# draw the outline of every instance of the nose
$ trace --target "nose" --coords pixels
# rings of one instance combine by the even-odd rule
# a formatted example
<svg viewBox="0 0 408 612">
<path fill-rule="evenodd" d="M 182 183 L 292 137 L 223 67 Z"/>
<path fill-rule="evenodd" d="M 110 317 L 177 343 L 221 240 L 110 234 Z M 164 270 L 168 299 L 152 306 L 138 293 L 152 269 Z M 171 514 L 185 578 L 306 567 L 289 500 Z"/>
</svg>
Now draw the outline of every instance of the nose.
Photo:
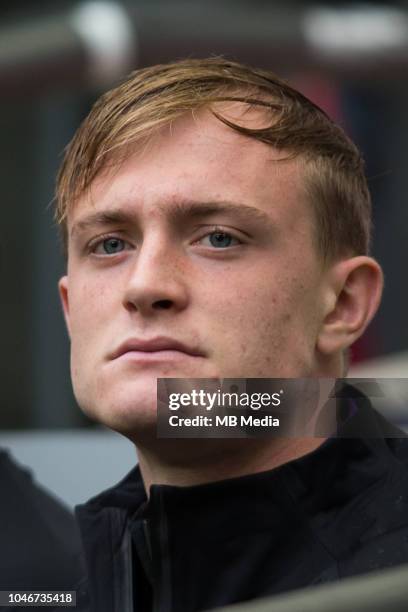
<svg viewBox="0 0 408 612">
<path fill-rule="evenodd" d="M 189 295 L 187 283 L 187 275 L 182 255 L 177 247 L 168 244 L 158 237 L 149 242 L 145 242 L 141 245 L 134 264 L 129 271 L 124 292 L 124 307 L 131 312 L 136 311 L 145 316 L 153 315 L 161 311 L 167 311 L 180 312 L 186 308 L 189 300 Z"/>
</svg>

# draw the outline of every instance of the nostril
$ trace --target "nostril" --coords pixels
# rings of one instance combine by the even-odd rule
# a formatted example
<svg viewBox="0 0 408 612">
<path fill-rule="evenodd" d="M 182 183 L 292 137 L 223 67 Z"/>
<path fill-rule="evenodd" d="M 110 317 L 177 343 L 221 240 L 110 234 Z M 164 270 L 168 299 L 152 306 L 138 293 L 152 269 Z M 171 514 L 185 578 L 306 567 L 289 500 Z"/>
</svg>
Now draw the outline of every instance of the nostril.
<svg viewBox="0 0 408 612">
<path fill-rule="evenodd" d="M 160 301 L 156 301 L 153 305 L 154 308 L 159 309 L 167 309 L 171 308 L 172 304 L 172 301 L 170 300 L 158 300 Z"/>
</svg>

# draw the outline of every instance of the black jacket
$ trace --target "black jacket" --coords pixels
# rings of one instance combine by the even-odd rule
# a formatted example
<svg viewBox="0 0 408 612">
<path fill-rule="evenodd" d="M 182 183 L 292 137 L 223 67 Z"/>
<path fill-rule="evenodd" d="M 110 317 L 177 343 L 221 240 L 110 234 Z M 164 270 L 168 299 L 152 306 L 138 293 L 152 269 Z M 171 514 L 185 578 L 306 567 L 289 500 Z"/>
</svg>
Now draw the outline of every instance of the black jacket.
<svg viewBox="0 0 408 612">
<path fill-rule="evenodd" d="M 44 490 L 34 483 L 29 472 L 17 465 L 5 451 L 0 451 L 0 590 L 69 590 L 79 579 L 81 571 L 78 561 L 81 549 L 79 534 L 73 515 L 59 502 Z"/>
<path fill-rule="evenodd" d="M 88 579 L 79 595 L 79 610 L 98 612 L 193 612 L 288 591 L 408 562 L 408 439 L 374 411 L 364 398 L 360 398 L 358 411 L 347 423 L 350 437 L 364 428 L 367 437 L 329 440 L 314 452 L 271 471 L 193 487 L 153 485 L 148 503 L 139 471 L 136 467 L 122 482 L 77 509 L 88 569 Z"/>
</svg>

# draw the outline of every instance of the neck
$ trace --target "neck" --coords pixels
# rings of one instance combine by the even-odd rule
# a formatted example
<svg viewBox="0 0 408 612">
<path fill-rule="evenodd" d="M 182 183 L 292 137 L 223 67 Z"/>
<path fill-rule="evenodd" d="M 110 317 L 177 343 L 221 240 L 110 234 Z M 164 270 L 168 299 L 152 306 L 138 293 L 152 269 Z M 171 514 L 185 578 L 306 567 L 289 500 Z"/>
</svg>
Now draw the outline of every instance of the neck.
<svg viewBox="0 0 408 612">
<path fill-rule="evenodd" d="M 307 454 L 318 448 L 326 440 L 323 438 L 282 438 L 278 439 L 213 439 L 157 440 L 153 443 L 137 443 L 140 468 L 147 493 L 153 484 L 163 484 L 177 486 L 191 486 L 228 479 L 270 470 Z"/>
</svg>

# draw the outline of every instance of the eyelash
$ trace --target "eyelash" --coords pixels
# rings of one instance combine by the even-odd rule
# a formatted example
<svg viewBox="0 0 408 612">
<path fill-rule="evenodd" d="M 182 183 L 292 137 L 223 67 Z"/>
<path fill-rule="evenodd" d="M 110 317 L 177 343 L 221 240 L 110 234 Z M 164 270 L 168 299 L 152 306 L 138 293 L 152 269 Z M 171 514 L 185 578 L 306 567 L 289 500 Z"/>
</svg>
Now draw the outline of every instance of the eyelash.
<svg viewBox="0 0 408 612">
<path fill-rule="evenodd" d="M 96 249 L 105 241 L 111 239 L 121 240 L 126 245 L 132 244 L 127 241 L 127 240 L 115 234 L 105 234 L 90 241 L 87 245 L 86 249 L 89 254 L 93 254 L 105 257 L 111 257 L 116 254 L 114 253 L 110 255 L 106 253 L 95 253 Z M 223 234 L 238 242 L 238 244 L 226 247 L 223 249 L 216 249 L 214 246 L 214 250 L 226 250 L 243 244 L 243 241 L 234 234 L 234 233 L 219 226 L 214 226 L 209 230 L 206 233 L 192 243 L 196 244 L 200 241 L 214 234 Z M 129 249 L 124 248 L 123 251 L 119 251 L 117 255 Z"/>
<path fill-rule="evenodd" d="M 244 243 L 243 242 L 243 241 L 235 235 L 235 233 L 225 229 L 223 227 L 217 226 L 213 226 L 210 231 L 207 230 L 205 234 L 195 241 L 194 243 L 196 243 L 212 235 L 213 234 L 223 234 L 238 242 L 238 244 L 232 246 L 238 246 Z M 231 247 L 227 247 L 224 249 L 218 249 L 221 250 L 227 250 L 227 248 L 233 248 Z M 214 248 L 214 250 L 218 250 L 216 249 Z"/>
<path fill-rule="evenodd" d="M 96 249 L 105 241 L 110 239 L 114 239 L 118 240 L 123 241 L 125 245 L 129 245 L 130 243 L 122 237 L 115 234 L 105 234 L 94 239 L 89 242 L 86 246 L 86 250 L 88 254 L 93 254 L 101 256 L 110 256 L 106 253 L 102 254 L 103 253 L 95 253 Z M 123 252 L 122 250 L 118 253 Z M 129 250 L 125 248 L 124 250 Z"/>
</svg>

